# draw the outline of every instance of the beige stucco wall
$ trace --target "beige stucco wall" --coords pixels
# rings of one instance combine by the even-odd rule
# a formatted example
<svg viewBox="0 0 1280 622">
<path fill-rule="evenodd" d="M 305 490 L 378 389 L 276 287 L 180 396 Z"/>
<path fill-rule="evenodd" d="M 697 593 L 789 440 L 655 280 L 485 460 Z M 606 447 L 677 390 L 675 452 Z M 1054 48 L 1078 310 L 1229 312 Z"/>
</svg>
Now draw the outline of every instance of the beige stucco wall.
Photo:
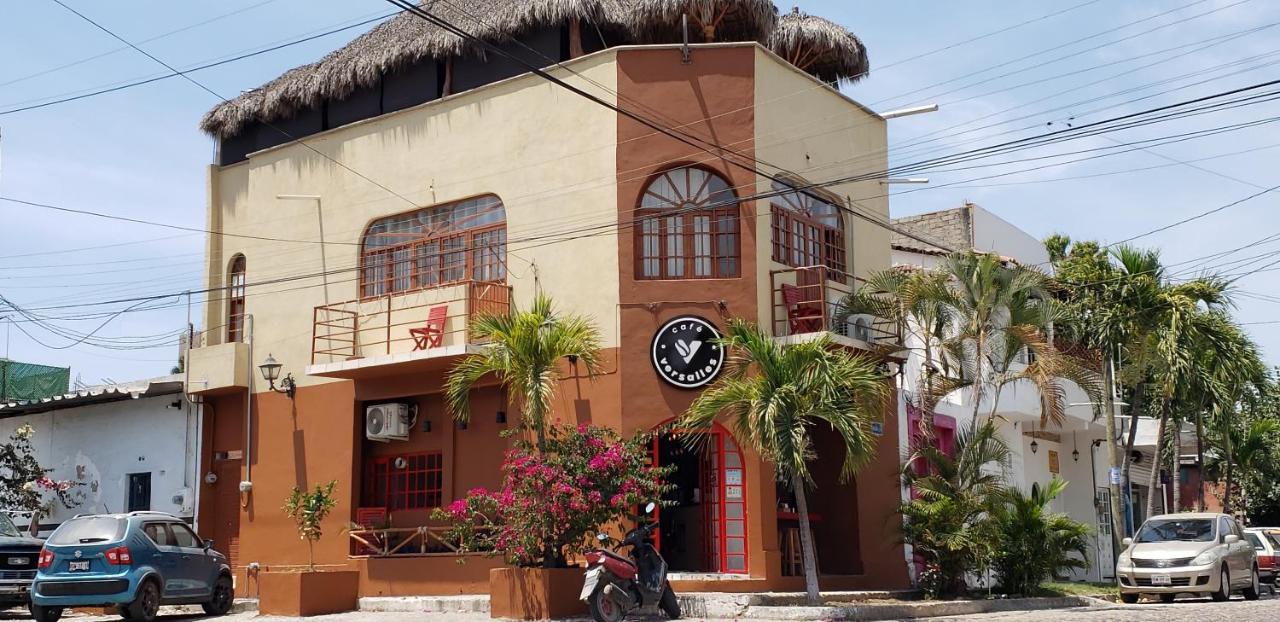
<svg viewBox="0 0 1280 622">
<path fill-rule="evenodd" d="M 370 222 L 386 216 L 484 194 L 494 194 L 503 200 L 507 213 L 509 279 L 517 304 L 527 305 L 537 288 L 553 296 L 561 308 L 595 317 L 607 347 L 617 346 L 618 271 L 615 234 L 608 228 L 577 239 L 551 242 L 545 235 L 616 222 L 616 113 L 530 74 L 306 138 L 306 144 L 357 172 L 346 169 L 298 144 L 257 152 L 246 162 L 210 170 L 210 228 L 234 234 L 309 241 L 320 239 L 315 200 L 278 200 L 280 194 L 317 195 L 321 197 L 328 277 L 327 298 L 334 303 L 358 298 L 359 240 Z M 247 311 L 255 317 L 254 356 L 259 360 L 272 353 L 303 385 L 325 381 L 301 373 L 311 359 L 313 308 L 327 302 L 321 276 L 248 288 Z M 322 272 L 319 244 L 209 236 L 207 284 L 221 288 L 229 262 L 236 252 L 246 255 L 249 284 Z M 613 52 L 603 52 L 568 63 L 582 78 L 558 70 L 569 82 L 612 102 L 617 79 Z M 221 294 L 212 294 L 204 316 L 209 345 L 225 340 L 225 303 Z"/>
<path fill-rule="evenodd" d="M 886 121 L 761 48 L 756 48 L 755 153 L 764 170 L 771 172 L 777 167 L 796 174 L 808 182 L 817 183 L 850 176 L 884 171 L 887 166 L 887 134 Z M 890 266 L 889 231 L 865 220 L 845 213 L 850 272 L 861 277 Z M 843 198 L 847 207 L 887 223 L 889 213 L 885 187 L 876 180 L 826 186 L 825 192 Z M 760 321 L 763 326 L 770 321 L 769 271 L 786 267 L 771 261 L 771 235 L 761 235 L 757 237 L 758 270 L 762 285 L 760 292 Z M 771 232 L 770 208 L 767 200 L 757 203 L 757 231 Z M 771 191 L 771 180 L 761 177 L 756 191 L 762 193 Z"/>
</svg>

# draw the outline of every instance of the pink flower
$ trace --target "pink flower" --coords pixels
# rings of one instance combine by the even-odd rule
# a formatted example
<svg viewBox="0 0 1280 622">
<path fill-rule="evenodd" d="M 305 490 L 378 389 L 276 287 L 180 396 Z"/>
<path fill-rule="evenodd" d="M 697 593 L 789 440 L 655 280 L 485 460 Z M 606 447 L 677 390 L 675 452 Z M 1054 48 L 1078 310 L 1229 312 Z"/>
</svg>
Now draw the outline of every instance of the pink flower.
<svg viewBox="0 0 1280 622">
<path fill-rule="evenodd" d="M 476 487 L 468 490 L 467 495 L 470 496 L 487 496 L 488 492 L 486 488 L 482 487 Z"/>
</svg>

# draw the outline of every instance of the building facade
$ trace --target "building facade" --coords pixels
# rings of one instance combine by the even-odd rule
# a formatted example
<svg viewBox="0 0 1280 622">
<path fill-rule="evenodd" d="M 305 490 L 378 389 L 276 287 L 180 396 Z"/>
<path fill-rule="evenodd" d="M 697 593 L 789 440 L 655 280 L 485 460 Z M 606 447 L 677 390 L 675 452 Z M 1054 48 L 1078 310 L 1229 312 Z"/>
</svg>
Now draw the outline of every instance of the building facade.
<svg viewBox="0 0 1280 622">
<path fill-rule="evenodd" d="M 201 493 L 200 522 L 238 568 L 282 568 L 306 563 L 307 552 L 280 507 L 291 488 L 337 480 L 339 502 L 315 551 L 321 565 L 359 569 L 364 595 L 481 593 L 497 561 L 474 556 L 460 566 L 428 515 L 475 487 L 496 487 L 508 441 L 499 434 L 519 424 L 519 416 L 496 383 L 474 390 L 470 424 L 455 425 L 444 408 L 440 391 L 449 368 L 478 347 L 467 325 L 477 314 L 526 307 L 538 292 L 551 296 L 560 310 L 590 317 L 603 334 L 604 373 L 591 379 L 566 360 L 554 419 L 607 426 L 626 434 L 652 430 L 679 417 L 716 373 L 710 347 L 682 351 L 683 364 L 663 351 L 673 340 L 702 341 L 732 318 L 751 319 L 780 339 L 799 340 L 830 332 L 842 346 L 871 352 L 898 338 L 891 326 L 857 340 L 832 320 L 832 305 L 864 275 L 889 266 L 889 234 L 854 215 L 886 221 L 889 206 L 872 174 L 887 166 L 885 120 L 753 40 L 692 45 L 622 45 L 568 55 L 550 73 L 606 102 L 681 129 L 675 136 L 526 72 L 485 78 L 455 60 L 438 67 L 451 86 L 419 103 L 313 133 L 306 138 L 223 158 L 209 169 L 207 284 L 212 294 L 190 357 L 190 391 L 205 407 L 201 470 L 211 474 Z M 769 465 L 721 427 L 708 447 L 693 454 L 664 439 L 654 443 L 658 463 L 676 465 L 681 491 L 662 512 L 662 542 L 678 588 L 741 591 L 800 588 L 793 544 L 796 521 Z M 878 457 L 851 482 L 839 482 L 840 451 L 827 432 L 818 431 L 813 508 L 824 589 L 901 588 L 909 582 L 897 528 L 898 421 L 884 420 Z M 269 390 L 255 368 L 270 354 L 297 383 L 293 396 Z M 363 541 L 343 532 L 350 523 L 378 527 Z M 225 149 L 242 134 L 208 125 Z M 850 175 L 850 181 L 797 191 L 796 187 Z M 709 154 L 682 136 L 733 150 Z M 767 176 L 741 164 L 745 159 L 774 172 Z"/>
<path fill-rule="evenodd" d="M 165 511 L 194 522 L 201 477 L 198 460 L 200 408 L 185 401 L 183 376 L 176 375 L 128 383 L 90 387 L 72 393 L 30 401 L 0 404 L 0 438 L 8 438 L 24 425 L 32 427 L 32 455 L 49 471 L 49 479 L 72 484 L 67 496 L 74 504 L 69 508 L 47 496 L 53 511 L 39 518 L 38 531 L 45 536 L 70 517 L 84 513 L 104 513 L 143 510 Z M 23 513 L 14 516 L 15 523 L 27 529 L 31 515 Z"/>
<path fill-rule="evenodd" d="M 1055 477 L 1069 482 L 1065 492 L 1051 503 L 1051 508 L 1094 528 L 1088 570 L 1074 572 L 1075 580 L 1106 581 L 1115 579 L 1108 512 L 1109 496 L 1105 422 L 1096 416 L 1088 395 L 1071 380 L 1059 379 L 1063 392 L 1065 419 L 1062 425 L 1043 426 L 1041 397 L 1037 388 L 1028 381 L 1020 381 L 1004 388 L 997 404 L 991 404 L 991 395 L 983 395 L 980 413 L 992 414 L 1012 455 L 1006 474 L 1009 484 L 1029 493 L 1033 485 L 1044 486 Z M 994 253 L 1024 265 L 1051 271 L 1047 250 L 1039 240 L 977 205 L 968 202 L 961 207 L 894 219 L 894 223 L 908 228 L 921 237 L 958 251 L 971 250 Z M 957 430 L 972 423 L 974 406 L 971 391 L 959 390 L 942 398 L 935 407 L 934 419 L 940 441 L 945 447 L 953 441 Z M 893 265 L 934 268 L 950 253 L 942 249 L 895 233 L 893 241 Z M 924 361 L 919 339 L 908 330 L 909 361 L 904 365 L 903 388 L 910 395 L 920 384 Z M 920 413 L 909 404 L 903 409 L 899 443 L 904 452 L 909 448 L 913 424 L 918 424 Z"/>
</svg>

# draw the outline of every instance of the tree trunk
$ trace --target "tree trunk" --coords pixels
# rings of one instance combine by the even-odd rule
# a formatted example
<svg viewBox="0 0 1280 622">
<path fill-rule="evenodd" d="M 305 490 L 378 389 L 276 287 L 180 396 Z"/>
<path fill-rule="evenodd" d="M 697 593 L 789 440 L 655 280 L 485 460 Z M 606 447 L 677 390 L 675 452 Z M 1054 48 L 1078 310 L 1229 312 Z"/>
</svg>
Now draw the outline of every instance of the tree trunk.
<svg viewBox="0 0 1280 622">
<path fill-rule="evenodd" d="M 1129 491 L 1131 483 L 1131 468 L 1132 462 L 1130 458 L 1136 438 L 1137 419 L 1141 415 L 1144 403 L 1146 388 L 1145 382 L 1140 382 L 1134 389 L 1132 401 L 1130 408 L 1130 424 L 1126 439 L 1123 457 L 1123 465 L 1122 482 L 1123 490 Z"/>
<path fill-rule="evenodd" d="M 314 555 L 314 540 L 308 538 L 309 568 L 311 572 L 315 572 Z"/>
<path fill-rule="evenodd" d="M 1178 512 L 1182 511 L 1181 504 L 1181 482 L 1180 473 L 1181 439 L 1181 422 L 1174 422 L 1173 430 L 1171 430 L 1170 485 L 1172 487 L 1173 505 L 1172 512 Z"/>
<path fill-rule="evenodd" d="M 1163 461 L 1164 452 L 1163 451 L 1167 413 L 1162 410 L 1158 427 L 1154 456 L 1150 464 L 1151 471 L 1148 480 L 1148 494 L 1145 517 L 1149 518 L 1153 515 L 1155 498 L 1159 481 L 1159 474 Z"/>
<path fill-rule="evenodd" d="M 1115 416 L 1115 403 L 1114 378 L 1113 367 L 1109 359 L 1104 368 L 1104 382 L 1106 393 L 1106 407 L 1107 411 L 1105 417 L 1106 437 L 1109 465 L 1107 480 L 1110 493 L 1110 505 L 1109 509 L 1112 525 L 1112 551 L 1113 563 L 1122 549 L 1121 540 L 1124 529 L 1121 506 L 1122 501 L 1120 483 L 1112 478 L 1112 469 L 1120 468 L 1116 441 L 1117 435 Z"/>
<path fill-rule="evenodd" d="M 806 493 L 804 481 L 796 474 L 792 479 L 792 485 L 796 500 L 797 512 L 799 521 L 800 541 L 802 552 L 802 561 L 805 577 L 806 601 L 812 607 L 821 604 L 816 564 L 816 558 L 811 535 Z"/>
<path fill-rule="evenodd" d="M 973 409 L 973 418 L 976 422 L 980 409 L 980 405 L 981 389 L 983 385 L 982 367 L 984 338 L 981 331 L 975 340 L 975 359 L 974 364 L 973 395 L 974 402 Z"/>
<path fill-rule="evenodd" d="M 1197 409 L 1195 417 L 1196 432 L 1197 472 L 1197 496 L 1196 509 L 1199 513 L 1205 511 L 1206 504 L 1204 486 L 1204 468 L 1203 425 L 1203 409 Z"/>
<path fill-rule="evenodd" d="M 1231 514 L 1233 510 L 1232 495 L 1234 468 L 1234 461 L 1232 453 L 1229 452 L 1227 457 L 1226 472 L 1226 480 L 1223 505 L 1223 513 L 1227 514 Z"/>
</svg>

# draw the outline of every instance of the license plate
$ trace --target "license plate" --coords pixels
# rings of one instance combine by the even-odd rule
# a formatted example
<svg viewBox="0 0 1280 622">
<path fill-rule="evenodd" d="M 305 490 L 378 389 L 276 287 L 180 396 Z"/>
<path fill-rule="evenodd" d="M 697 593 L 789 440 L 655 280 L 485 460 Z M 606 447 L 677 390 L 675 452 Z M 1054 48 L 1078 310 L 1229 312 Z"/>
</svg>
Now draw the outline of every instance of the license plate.
<svg viewBox="0 0 1280 622">
<path fill-rule="evenodd" d="M 601 568 L 595 568 L 587 571 L 584 581 L 584 585 L 580 597 L 580 601 L 587 601 L 594 591 L 598 583 L 601 572 Z"/>
<path fill-rule="evenodd" d="M 1170 575 L 1164 574 L 1162 575 L 1152 575 L 1151 582 L 1153 586 L 1168 586 L 1172 583 Z"/>
<path fill-rule="evenodd" d="M 25 586 L 17 585 L 0 585 L 0 593 L 5 594 L 16 594 L 21 593 L 25 590 Z"/>
<path fill-rule="evenodd" d="M 71 572 L 88 571 L 91 563 L 87 560 L 81 561 L 69 561 L 69 569 Z"/>
</svg>

